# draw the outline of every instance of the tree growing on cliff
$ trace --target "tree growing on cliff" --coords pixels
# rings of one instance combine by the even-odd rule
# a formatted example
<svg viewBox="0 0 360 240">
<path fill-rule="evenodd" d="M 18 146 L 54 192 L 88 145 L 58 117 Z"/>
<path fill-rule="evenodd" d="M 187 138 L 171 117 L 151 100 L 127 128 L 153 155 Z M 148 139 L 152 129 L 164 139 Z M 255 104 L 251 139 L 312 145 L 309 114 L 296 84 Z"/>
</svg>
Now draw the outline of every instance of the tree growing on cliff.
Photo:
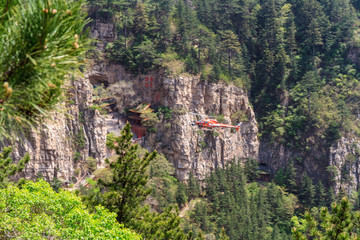
<svg viewBox="0 0 360 240">
<path fill-rule="evenodd" d="M 85 0 L 31 0 L 25 1 L 24 0 L 0 1 L 0 78 L 1 83 L 0 90 L 0 135 L 8 136 L 15 132 L 21 131 L 23 126 L 32 126 L 38 123 L 42 117 L 52 110 L 61 99 L 62 86 L 66 77 L 77 72 L 78 67 L 82 65 L 90 42 L 84 33 L 84 28 L 87 23 L 86 14 Z"/>
<path fill-rule="evenodd" d="M 5 147 L 3 151 L 0 154 L 0 189 L 5 188 L 8 184 L 8 177 L 13 175 L 21 171 L 25 168 L 25 164 L 29 162 L 30 158 L 31 157 L 27 154 L 16 164 L 12 164 L 12 160 L 10 156 L 12 152 L 12 148 L 10 147 Z"/>
<path fill-rule="evenodd" d="M 138 144 L 133 144 L 132 141 L 133 134 L 131 132 L 131 127 L 128 122 L 121 133 L 121 136 L 115 139 L 115 142 L 108 144 L 109 148 L 115 151 L 117 158 L 116 160 L 112 162 L 107 159 L 106 161 L 109 165 L 112 175 L 111 181 L 107 182 L 99 179 L 98 183 L 100 187 L 104 192 L 102 197 L 103 199 L 102 204 L 111 211 L 117 213 L 117 220 L 122 223 L 128 223 L 139 204 L 143 202 L 150 193 L 152 189 L 146 189 L 145 186 L 149 177 L 145 172 L 150 162 L 158 155 L 155 151 L 151 153 L 147 152 L 141 157 L 138 156 Z"/>
</svg>

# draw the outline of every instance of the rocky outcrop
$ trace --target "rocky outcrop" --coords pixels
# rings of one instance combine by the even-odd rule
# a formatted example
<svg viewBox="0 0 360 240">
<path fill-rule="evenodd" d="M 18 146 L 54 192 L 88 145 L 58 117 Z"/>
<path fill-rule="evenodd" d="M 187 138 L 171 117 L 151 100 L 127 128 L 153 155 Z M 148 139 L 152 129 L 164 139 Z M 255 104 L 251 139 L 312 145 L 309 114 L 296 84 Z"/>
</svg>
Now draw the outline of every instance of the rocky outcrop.
<svg viewBox="0 0 360 240">
<path fill-rule="evenodd" d="M 285 169 L 290 161 L 293 162 L 297 170 L 298 176 L 298 182 L 300 185 L 300 181 L 305 174 L 311 177 L 315 183 L 321 180 L 325 184 L 329 184 L 328 171 L 327 172 L 328 166 L 329 146 L 325 145 L 321 145 L 319 141 L 311 140 L 307 143 L 308 147 L 299 147 L 289 146 L 285 143 L 279 143 L 278 141 L 270 140 L 269 138 L 265 138 L 260 141 L 259 154 L 259 162 L 266 165 L 273 176 L 279 169 Z"/>
<path fill-rule="evenodd" d="M 360 143 L 355 139 L 351 139 L 343 137 L 335 144 L 330 148 L 329 161 L 329 165 L 328 172 L 335 187 L 335 192 L 343 191 L 349 195 L 352 191 L 356 191 L 359 187 L 360 181 Z"/>
<path fill-rule="evenodd" d="M 55 177 L 68 181 L 75 180 L 87 171 L 86 166 L 86 160 L 90 157 L 95 158 L 100 166 L 106 155 L 106 130 L 105 119 L 96 111 L 90 108 L 92 97 L 92 86 L 88 80 L 79 80 L 72 83 L 69 94 L 71 98 L 67 102 L 59 105 L 57 110 L 36 129 L 31 130 L 25 133 L 21 140 L 14 143 L 14 158 L 18 159 L 28 152 L 31 156 L 31 160 L 21 175 L 27 178 L 35 178 L 41 176 L 48 180 L 52 180 Z"/>
<path fill-rule="evenodd" d="M 165 154 L 169 160 L 173 161 L 176 171 L 176 176 L 181 180 L 186 180 L 190 170 L 201 180 L 212 170 L 236 158 L 257 158 L 259 144 L 257 136 L 258 131 L 254 113 L 250 106 L 246 92 L 236 86 L 223 83 L 212 83 L 200 80 L 197 76 L 170 76 L 161 71 L 144 75 L 134 76 L 127 73 L 121 65 L 106 64 L 102 63 L 94 67 L 93 71 L 89 73 L 89 78 L 95 84 L 107 82 L 109 86 L 120 81 L 133 85 L 133 96 L 127 96 L 122 108 L 130 108 L 135 106 L 139 103 L 150 103 L 153 108 L 164 106 L 172 110 L 172 117 L 168 119 L 161 119 L 161 123 L 156 126 L 157 133 L 148 133 L 141 145 L 151 150 L 156 150 Z M 199 119 L 189 112 L 212 115 L 223 115 L 226 122 L 230 124 L 234 121 L 231 117 L 236 112 L 246 120 L 241 127 L 239 132 L 233 132 L 229 129 L 218 129 L 214 132 L 201 130 L 189 123 Z M 103 75 L 101 79 L 96 78 Z"/>
<path fill-rule="evenodd" d="M 165 154 L 167 158 L 173 162 L 176 169 L 176 175 L 179 180 L 187 180 L 189 171 L 193 172 L 201 181 L 212 170 L 225 164 L 235 158 L 258 158 L 259 142 L 257 136 L 258 131 L 254 113 L 250 106 L 247 94 L 243 89 L 224 83 L 211 83 L 207 81 L 201 81 L 199 77 L 186 75 L 178 76 L 171 76 L 162 71 L 158 71 L 143 75 L 134 76 L 126 72 L 123 66 L 116 64 L 112 64 L 99 60 L 87 75 L 92 84 L 103 84 L 111 88 L 111 85 L 120 82 L 133 86 L 134 94 L 124 97 L 121 108 L 125 109 L 133 107 L 140 103 L 150 103 L 153 108 L 164 106 L 172 109 L 172 117 L 168 119 L 161 118 L 161 123 L 156 126 L 157 133 L 148 133 L 142 142 L 143 146 L 150 150 L 156 150 Z M 241 114 L 246 120 L 241 127 L 239 132 L 233 132 L 229 129 L 220 129 L 213 132 L 198 129 L 190 124 L 193 120 L 198 120 L 196 116 L 190 114 L 190 112 L 212 115 L 223 115 L 226 122 L 232 124 L 231 116 L 235 113 Z M 113 25 L 96 23 L 91 26 L 90 30 L 93 36 L 101 40 L 100 50 L 105 45 L 114 40 Z M 120 125 L 125 124 L 125 117 Z"/>
<path fill-rule="evenodd" d="M 257 158 L 259 143 L 257 137 L 258 130 L 254 114 L 248 102 L 247 94 L 239 88 L 232 85 L 202 81 L 197 77 L 185 76 L 183 77 L 164 77 L 160 83 L 161 95 L 158 105 L 169 107 L 173 112 L 172 118 L 168 120 L 164 120 L 159 124 L 157 133 L 150 133 L 146 138 L 145 144 L 148 148 L 158 150 L 164 153 L 168 158 L 174 162 L 177 177 L 181 180 L 187 180 L 189 170 L 194 172 L 201 181 L 210 171 L 218 167 L 223 167 L 226 163 L 235 159 Z M 227 129 L 214 129 L 214 131 L 208 131 L 200 129 L 196 126 L 192 126 L 190 123 L 201 118 L 191 114 L 191 112 L 214 115 L 223 115 L 226 123 L 232 124 L 231 116 L 235 113 L 242 113 L 247 120 L 243 124 L 238 132 Z"/>
</svg>

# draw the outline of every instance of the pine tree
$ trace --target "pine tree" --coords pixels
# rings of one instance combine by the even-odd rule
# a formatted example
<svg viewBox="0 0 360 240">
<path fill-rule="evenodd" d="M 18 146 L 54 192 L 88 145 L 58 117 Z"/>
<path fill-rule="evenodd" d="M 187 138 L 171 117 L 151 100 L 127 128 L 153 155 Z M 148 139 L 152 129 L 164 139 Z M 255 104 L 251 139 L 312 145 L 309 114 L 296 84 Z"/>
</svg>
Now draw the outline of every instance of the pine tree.
<svg viewBox="0 0 360 240">
<path fill-rule="evenodd" d="M 116 138 L 115 142 L 111 143 L 109 147 L 116 152 L 117 157 L 116 161 L 111 162 L 107 159 L 106 161 L 109 165 L 112 175 L 112 179 L 110 182 L 106 182 L 99 178 L 99 185 L 103 190 L 103 200 L 102 204 L 111 211 L 117 213 L 117 220 L 121 223 L 128 223 L 130 220 L 134 211 L 136 212 L 136 209 L 145 199 L 150 193 L 151 189 L 145 188 L 148 178 L 145 172 L 150 162 L 156 157 L 157 153 L 155 152 L 150 153 L 146 152 L 144 156 L 140 157 L 138 155 L 138 144 L 133 144 L 132 141 L 133 134 L 131 132 L 131 127 L 129 123 L 127 123 L 122 131 L 120 137 Z"/>
<path fill-rule="evenodd" d="M 195 220 L 197 224 L 199 224 L 200 229 L 206 233 L 207 232 L 209 232 L 210 228 L 210 222 L 207 210 L 207 205 L 205 202 L 201 201 L 197 202 L 196 202 L 194 211 L 191 214 L 191 219 Z"/>
<path fill-rule="evenodd" d="M 180 182 L 178 185 L 178 187 L 175 195 L 176 201 L 177 202 L 179 207 L 181 208 L 182 207 L 186 204 L 188 200 L 188 196 L 186 194 L 186 188 L 184 184 Z"/>
<path fill-rule="evenodd" d="M 281 235 L 280 231 L 277 225 L 275 225 L 273 229 L 273 231 L 271 237 L 272 240 L 283 240 L 282 236 Z"/>
<path fill-rule="evenodd" d="M 303 205 L 303 207 L 308 208 L 314 207 L 315 205 L 315 188 L 311 179 L 311 178 L 306 175 L 305 175 L 302 180 L 300 196 L 299 195 L 300 201 Z"/>
<path fill-rule="evenodd" d="M 221 48 L 227 55 L 227 66 L 229 75 L 232 75 L 232 60 L 237 56 L 241 54 L 241 47 L 237 37 L 234 32 L 230 31 L 231 30 L 227 30 L 223 32 L 221 32 Z"/>
<path fill-rule="evenodd" d="M 308 113 L 307 111 L 308 116 L 310 116 L 311 98 L 312 97 L 314 92 L 317 92 L 320 86 L 319 79 L 319 75 L 314 71 L 309 71 L 307 72 L 306 72 L 299 84 L 301 86 L 302 90 L 306 92 L 307 103 Z"/>
<path fill-rule="evenodd" d="M 257 180 L 259 176 L 259 164 L 257 160 L 252 158 L 248 159 L 247 159 L 244 165 L 244 173 L 249 182 L 252 182 Z"/>
<path fill-rule="evenodd" d="M 319 181 L 316 187 L 316 204 L 319 208 L 320 207 L 326 206 L 327 197 L 326 190 L 324 186 L 321 181 Z"/>
<path fill-rule="evenodd" d="M 360 209 L 360 189 L 358 190 L 357 190 L 355 195 L 356 197 L 353 205 L 354 209 L 354 210 L 359 211 Z"/>
<path fill-rule="evenodd" d="M 12 152 L 12 148 L 10 147 L 5 147 L 1 153 L 0 154 L 0 189 L 5 188 L 8 184 L 9 182 L 8 177 L 14 175 L 18 172 L 20 172 L 25 168 L 25 164 L 29 162 L 30 158 L 30 157 L 27 153 L 24 158 L 20 159 L 18 163 L 16 164 L 12 164 L 12 160 L 13 161 L 10 157 L 10 156 Z"/>
<path fill-rule="evenodd" d="M 145 7 L 146 6 L 142 3 L 138 3 L 135 8 L 134 25 L 134 32 L 139 35 L 142 36 L 142 34 L 148 30 L 149 21 L 148 16 Z"/>
<path fill-rule="evenodd" d="M 327 196 L 326 200 L 327 198 L 326 205 L 328 207 L 330 207 L 332 203 L 336 201 L 336 195 L 334 191 L 333 187 L 330 187 L 327 192 Z"/>
<path fill-rule="evenodd" d="M 350 239 L 354 237 L 356 238 L 357 229 L 356 228 L 357 221 L 359 220 L 359 214 L 351 211 L 351 207 L 348 198 L 344 198 L 338 203 L 334 203 L 332 207 L 330 212 L 324 207 L 321 212 L 320 220 L 321 220 L 320 226 L 311 215 L 307 212 L 305 215 L 305 219 L 299 221 L 296 216 L 292 219 L 294 227 L 293 227 L 292 231 L 294 239 L 298 240 L 309 239 Z"/>
<path fill-rule="evenodd" d="M 61 99 L 62 85 L 65 79 L 77 72 L 78 67 L 84 64 L 85 53 L 89 50 L 89 41 L 83 29 L 87 23 L 86 16 L 86 6 L 84 0 L 75 1 L 71 0 L 30 0 L 26 1 L 14 0 L 12 1 L 1 1 L 0 8 L 1 15 L 0 20 L 0 78 L 1 82 L 0 91 L 0 134 L 7 137 L 12 133 L 21 131 L 23 126 L 32 126 L 39 123 L 40 119 L 49 113 Z"/>
<path fill-rule="evenodd" d="M 174 1 L 172 0 L 151 0 L 150 2 L 152 6 L 156 6 L 152 14 L 155 15 L 156 20 L 158 25 L 158 27 L 156 30 L 158 34 L 158 42 L 159 42 L 158 46 L 161 51 L 165 51 L 170 43 L 171 43 L 172 35 L 172 31 L 171 31 L 169 18 L 172 6 Z"/>
<path fill-rule="evenodd" d="M 192 172 L 189 173 L 189 178 L 187 188 L 187 195 L 189 198 L 189 200 L 193 199 L 199 196 L 200 192 L 200 186 L 197 179 L 194 176 Z"/>
<path fill-rule="evenodd" d="M 216 1 L 216 2 L 213 7 L 214 7 L 214 16 L 216 21 L 216 25 L 217 29 L 224 30 L 230 30 L 234 29 L 234 25 L 232 20 L 237 12 L 239 12 L 239 8 L 242 8 L 236 3 L 239 1 L 235 0 L 223 0 L 221 1 Z"/>
<path fill-rule="evenodd" d="M 159 213 L 151 211 L 148 205 L 137 210 L 134 217 L 131 220 L 129 226 L 143 237 L 143 239 L 166 240 L 170 239 L 179 240 L 184 240 L 191 239 L 192 232 L 186 235 L 180 226 L 181 220 L 179 216 L 179 212 L 178 208 L 171 206 L 165 208 L 163 212 Z"/>
<path fill-rule="evenodd" d="M 287 190 L 292 193 L 296 193 L 297 191 L 297 185 L 296 181 L 297 171 L 294 165 L 294 163 L 292 159 L 290 159 L 287 164 L 286 169 L 286 181 L 285 179 Z"/>
</svg>

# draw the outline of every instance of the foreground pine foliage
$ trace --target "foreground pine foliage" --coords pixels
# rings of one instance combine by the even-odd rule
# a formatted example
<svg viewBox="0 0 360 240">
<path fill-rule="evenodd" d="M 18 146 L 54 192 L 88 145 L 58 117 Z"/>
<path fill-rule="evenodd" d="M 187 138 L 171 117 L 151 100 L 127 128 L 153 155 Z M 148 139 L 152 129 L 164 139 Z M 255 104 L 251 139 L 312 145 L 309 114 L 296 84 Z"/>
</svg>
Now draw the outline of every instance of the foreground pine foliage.
<svg viewBox="0 0 360 240">
<path fill-rule="evenodd" d="M 88 49 L 89 40 L 83 33 L 86 23 L 85 0 L 50 0 L 31 0 L 25 1 L 13 0 L 11 1 L 0 1 L 0 119 L 0 135 L 7 135 L 20 130 L 22 126 L 33 125 L 59 102 L 61 94 L 62 85 L 67 76 L 74 73 L 79 66 L 83 63 L 85 54 Z"/>
</svg>

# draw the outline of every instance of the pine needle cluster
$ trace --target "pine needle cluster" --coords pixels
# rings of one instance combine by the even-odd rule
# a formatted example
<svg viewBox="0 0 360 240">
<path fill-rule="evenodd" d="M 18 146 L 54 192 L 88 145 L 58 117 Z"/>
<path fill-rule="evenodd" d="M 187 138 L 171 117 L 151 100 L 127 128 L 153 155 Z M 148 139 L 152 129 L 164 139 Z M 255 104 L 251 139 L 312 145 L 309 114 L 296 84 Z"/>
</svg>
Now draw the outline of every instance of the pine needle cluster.
<svg viewBox="0 0 360 240">
<path fill-rule="evenodd" d="M 78 68 L 85 62 L 85 54 L 89 48 L 90 41 L 83 30 L 88 21 L 86 15 L 85 0 L 9 0 L 0 2 L 0 135 L 7 136 L 19 131 L 24 126 L 34 126 L 61 100 L 62 86 L 67 77 L 76 73 Z"/>
</svg>

